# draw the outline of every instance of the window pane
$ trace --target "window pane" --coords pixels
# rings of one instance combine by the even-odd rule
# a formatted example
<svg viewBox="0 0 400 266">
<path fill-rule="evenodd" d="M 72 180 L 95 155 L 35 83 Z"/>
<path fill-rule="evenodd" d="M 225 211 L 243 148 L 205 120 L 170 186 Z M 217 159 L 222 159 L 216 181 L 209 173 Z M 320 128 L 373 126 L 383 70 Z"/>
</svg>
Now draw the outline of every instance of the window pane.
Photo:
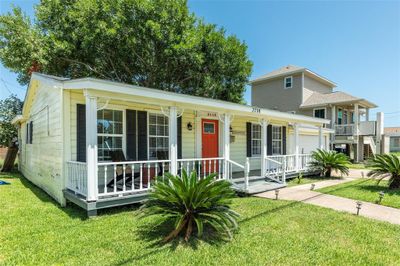
<svg viewBox="0 0 400 266">
<path fill-rule="evenodd" d="M 203 129 L 204 133 L 210 134 L 214 134 L 214 125 L 216 124 L 212 123 L 204 123 L 203 125 Z"/>
<path fill-rule="evenodd" d="M 168 118 L 161 114 L 149 114 L 149 159 L 159 159 L 158 156 L 161 156 L 160 153 L 168 153 L 168 137 L 169 133 L 168 128 Z"/>
</svg>

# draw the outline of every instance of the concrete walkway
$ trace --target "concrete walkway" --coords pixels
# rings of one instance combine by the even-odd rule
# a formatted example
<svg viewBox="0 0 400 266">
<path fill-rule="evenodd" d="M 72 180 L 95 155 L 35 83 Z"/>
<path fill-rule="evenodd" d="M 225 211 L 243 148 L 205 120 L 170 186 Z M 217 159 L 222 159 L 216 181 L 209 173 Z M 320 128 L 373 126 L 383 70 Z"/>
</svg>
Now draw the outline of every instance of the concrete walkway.
<svg viewBox="0 0 400 266">
<path fill-rule="evenodd" d="M 311 184 L 302 185 L 280 189 L 279 194 L 279 199 L 299 201 L 310 204 L 333 209 L 338 211 L 342 211 L 356 214 L 356 204 L 357 200 L 351 199 L 325 194 L 310 190 Z M 393 208 L 362 201 L 362 207 L 361 205 L 360 215 L 378 220 L 384 221 L 395 224 L 400 224 L 400 209 Z M 318 182 L 315 183 L 315 189 L 336 185 L 354 180 L 360 176 L 355 171 L 351 171 L 348 177 L 338 180 L 330 180 Z M 275 199 L 275 190 L 266 192 L 254 195 L 254 196 L 266 198 Z"/>
</svg>

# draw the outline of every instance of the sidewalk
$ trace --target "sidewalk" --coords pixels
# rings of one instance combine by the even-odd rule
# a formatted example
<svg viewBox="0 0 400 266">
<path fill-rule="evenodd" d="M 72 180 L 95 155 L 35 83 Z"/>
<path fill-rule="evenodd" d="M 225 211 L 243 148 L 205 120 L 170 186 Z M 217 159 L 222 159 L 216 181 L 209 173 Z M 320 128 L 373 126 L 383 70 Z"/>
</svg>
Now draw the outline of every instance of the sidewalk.
<svg viewBox="0 0 400 266">
<path fill-rule="evenodd" d="M 333 209 L 339 211 L 343 211 L 355 214 L 356 212 L 356 200 L 330 195 L 310 190 L 311 184 L 306 184 L 297 186 L 280 189 L 279 194 L 279 199 L 299 201 L 310 204 Z M 378 220 L 384 221 L 395 224 L 400 224 L 400 209 L 393 208 L 362 201 L 362 207 L 361 205 L 360 215 Z M 356 172 L 361 170 L 351 171 L 349 177 L 339 180 L 330 180 L 318 182 L 315 183 L 315 190 L 326 187 L 351 181 L 357 178 L 353 177 L 359 177 Z M 272 199 L 275 199 L 275 190 L 266 192 L 254 195 L 254 196 Z"/>
</svg>

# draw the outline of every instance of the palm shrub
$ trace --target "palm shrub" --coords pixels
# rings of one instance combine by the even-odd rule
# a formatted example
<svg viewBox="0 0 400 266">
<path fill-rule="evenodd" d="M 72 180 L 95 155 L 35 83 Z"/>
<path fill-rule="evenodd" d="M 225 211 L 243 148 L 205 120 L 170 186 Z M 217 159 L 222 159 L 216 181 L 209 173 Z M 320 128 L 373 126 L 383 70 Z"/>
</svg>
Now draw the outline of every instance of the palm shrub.
<svg viewBox="0 0 400 266">
<path fill-rule="evenodd" d="M 378 184 L 383 178 L 389 177 L 389 189 L 395 189 L 400 188 L 400 161 L 399 157 L 393 154 L 383 154 L 381 155 L 377 155 L 372 158 L 368 164 L 372 169 L 367 175 L 371 177 L 379 177 Z"/>
<path fill-rule="evenodd" d="M 313 160 L 309 163 L 312 168 L 321 172 L 321 175 L 324 175 L 326 177 L 331 177 L 332 171 L 333 169 L 341 173 L 341 175 L 345 174 L 348 175 L 349 171 L 348 164 L 349 166 L 349 159 L 345 154 L 334 151 L 329 151 L 321 149 L 318 149 L 312 153 L 312 158 Z"/>
<path fill-rule="evenodd" d="M 204 226 L 211 226 L 218 234 L 227 236 L 232 239 L 232 231 L 238 227 L 236 219 L 240 216 L 230 208 L 231 199 L 235 195 L 230 183 L 225 180 L 215 180 L 215 173 L 203 178 L 198 178 L 195 171 L 188 175 L 183 169 L 182 177 L 166 174 L 166 178 L 157 178 L 149 195 L 149 199 L 142 205 L 142 210 L 145 215 L 160 215 L 166 219 L 172 219 L 174 222 L 174 229 L 164 239 L 165 243 L 183 233 L 187 242 L 196 226 L 198 238 L 202 236 Z"/>
</svg>

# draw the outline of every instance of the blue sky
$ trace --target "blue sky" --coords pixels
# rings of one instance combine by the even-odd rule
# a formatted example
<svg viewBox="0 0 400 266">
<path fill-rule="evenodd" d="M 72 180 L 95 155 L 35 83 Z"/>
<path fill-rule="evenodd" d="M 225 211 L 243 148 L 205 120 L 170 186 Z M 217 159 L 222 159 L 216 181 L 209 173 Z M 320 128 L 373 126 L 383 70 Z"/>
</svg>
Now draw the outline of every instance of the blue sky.
<svg viewBox="0 0 400 266">
<path fill-rule="evenodd" d="M 256 77 L 288 64 L 292 64 L 306 67 L 338 84 L 337 90 L 342 90 L 359 97 L 365 98 L 380 106 L 371 112 L 371 118 L 375 119 L 375 112 L 380 111 L 385 112 L 385 126 L 400 126 L 400 1 L 237 1 L 215 1 L 194 0 L 189 2 L 190 10 L 210 23 L 214 23 L 225 28 L 228 34 L 233 34 L 248 44 L 248 53 L 254 64 L 251 78 Z M 17 85 L 16 76 L 0 66 L 0 99 L 9 95 L 10 89 L 23 99 L 25 88 Z M 0 14 L 10 10 L 10 4 L 20 5 L 28 15 L 33 15 L 33 5 L 39 1 L 20 0 L 15 1 L 1 0 Z M 250 103 L 250 92 L 248 88 L 245 99 Z"/>
</svg>

